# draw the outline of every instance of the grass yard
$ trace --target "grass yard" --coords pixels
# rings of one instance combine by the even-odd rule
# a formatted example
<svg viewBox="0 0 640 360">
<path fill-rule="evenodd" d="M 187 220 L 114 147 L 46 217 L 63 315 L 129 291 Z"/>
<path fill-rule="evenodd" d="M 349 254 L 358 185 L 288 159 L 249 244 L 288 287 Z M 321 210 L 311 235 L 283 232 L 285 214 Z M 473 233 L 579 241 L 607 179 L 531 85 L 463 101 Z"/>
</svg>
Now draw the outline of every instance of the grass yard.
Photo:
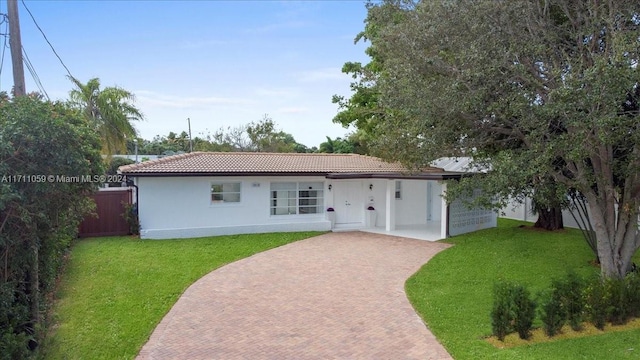
<svg viewBox="0 0 640 360">
<path fill-rule="evenodd" d="M 74 245 L 71 259 L 63 275 L 52 316 L 54 324 L 41 350 L 41 357 L 48 359 L 130 359 L 135 357 L 156 326 L 188 286 L 212 270 L 239 259 L 292 242 L 320 234 L 316 232 L 257 234 L 174 240 L 143 240 L 127 237 L 84 239 Z"/>
<path fill-rule="evenodd" d="M 640 359 L 640 329 L 604 333 L 587 337 L 553 341 L 505 349 L 499 349 L 486 342 L 485 337 L 491 334 L 490 313 L 493 299 L 492 294 L 494 282 L 499 279 L 511 280 L 527 285 L 532 293 L 536 294 L 550 285 L 551 279 L 562 276 L 570 269 L 581 275 L 595 275 L 600 271 L 588 263 L 594 257 L 578 231 L 570 229 L 554 233 L 519 227 L 522 222 L 499 218 L 498 228 L 486 230 L 447 239 L 454 246 L 438 254 L 406 282 L 406 290 L 411 303 L 427 324 L 430 329 L 456 360 L 497 359 Z M 635 257 L 635 263 L 640 262 L 640 254 Z M 541 322 L 537 319 L 535 325 L 540 326 Z"/>
</svg>

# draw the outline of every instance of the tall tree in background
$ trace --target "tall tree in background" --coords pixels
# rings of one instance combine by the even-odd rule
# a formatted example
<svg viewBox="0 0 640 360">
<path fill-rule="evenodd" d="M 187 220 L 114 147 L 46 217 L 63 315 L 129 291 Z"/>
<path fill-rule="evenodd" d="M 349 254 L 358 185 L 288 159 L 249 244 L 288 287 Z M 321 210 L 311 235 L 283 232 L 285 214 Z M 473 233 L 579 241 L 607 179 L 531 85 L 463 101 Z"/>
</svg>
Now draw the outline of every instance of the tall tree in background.
<svg viewBox="0 0 640 360">
<path fill-rule="evenodd" d="M 353 143 L 350 136 L 344 139 L 340 137 L 333 139 L 327 136 L 326 138 L 327 140 L 319 145 L 318 152 L 323 153 L 334 153 L 345 154 L 356 153 L 356 144 Z"/>
<path fill-rule="evenodd" d="M 94 127 L 102 139 L 102 154 L 109 156 L 121 152 L 126 152 L 126 139 L 136 139 L 137 131 L 131 122 L 143 120 L 143 116 L 139 109 L 133 105 L 135 98 L 134 94 L 119 87 L 106 87 L 100 90 L 100 80 L 96 78 L 90 79 L 85 85 L 74 77 L 68 76 L 77 88 L 70 92 L 71 103 L 82 110 L 85 117 Z"/>
<path fill-rule="evenodd" d="M 260 121 L 251 123 L 246 126 L 246 132 L 251 142 L 250 148 L 252 151 L 263 152 L 294 152 L 296 144 L 295 140 L 292 135 L 276 129 L 276 124 L 266 113 Z"/>
<path fill-rule="evenodd" d="M 478 165 L 490 166 L 491 171 L 481 178 L 467 179 L 448 189 L 452 196 L 460 195 L 479 185 L 498 200 L 533 189 L 548 189 L 550 199 L 560 199 L 570 190 L 576 190 L 587 199 L 597 240 L 597 251 L 605 277 L 623 277 L 631 266 L 631 258 L 640 246 L 638 219 L 640 204 L 640 137 L 638 108 L 631 105 L 639 99 L 640 3 L 631 0 L 601 1 L 544 0 L 507 2 L 462 0 L 453 2 L 426 1 L 411 7 L 397 1 L 384 2 L 405 11 L 402 21 L 382 24 L 377 33 L 376 51 L 384 60 L 384 68 L 376 82 L 380 104 L 385 110 L 385 119 L 378 128 L 377 146 L 386 152 L 385 156 L 419 168 L 442 154 L 473 156 Z"/>
<path fill-rule="evenodd" d="M 201 134 L 193 138 L 193 151 L 206 151 L 229 152 L 237 151 L 280 152 L 297 152 L 302 153 L 314 151 L 314 147 L 310 149 L 304 145 L 296 142 L 292 134 L 277 130 L 277 125 L 272 119 L 265 115 L 262 121 L 247 124 L 233 127 L 221 128 L 212 133 Z M 176 153 L 189 152 L 189 135 L 184 131 L 179 134 L 171 132 L 166 136 L 156 136 L 150 141 L 138 138 L 138 154 L 155 155 L 172 155 Z M 133 139 L 127 139 L 127 151 L 132 154 L 135 150 L 135 144 Z"/>
</svg>

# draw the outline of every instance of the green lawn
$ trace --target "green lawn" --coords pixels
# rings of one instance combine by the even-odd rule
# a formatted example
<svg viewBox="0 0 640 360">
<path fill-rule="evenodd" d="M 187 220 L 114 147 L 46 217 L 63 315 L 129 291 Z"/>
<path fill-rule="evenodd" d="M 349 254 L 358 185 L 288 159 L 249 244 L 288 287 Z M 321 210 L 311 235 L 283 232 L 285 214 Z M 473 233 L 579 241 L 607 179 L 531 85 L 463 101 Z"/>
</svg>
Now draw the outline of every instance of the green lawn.
<svg viewBox="0 0 640 360">
<path fill-rule="evenodd" d="M 42 348 L 41 357 L 48 359 L 129 359 L 134 358 L 155 327 L 188 286 L 212 270 L 234 261 L 268 249 L 320 234 L 312 232 L 224 236 L 195 239 L 167 240 L 143 240 L 127 237 L 84 239 L 74 245 L 71 258 L 63 276 L 53 313 L 54 325 Z"/>
<path fill-rule="evenodd" d="M 593 256 L 577 229 L 551 233 L 518 226 L 525 223 L 499 218 L 499 227 L 447 239 L 454 246 L 438 254 L 406 282 L 408 298 L 431 330 L 456 360 L 479 359 L 640 359 L 640 329 L 536 344 L 508 349 L 498 349 L 487 343 L 483 338 L 491 333 L 490 314 L 494 282 L 500 278 L 520 282 L 528 286 L 534 294 L 550 285 L 552 278 L 563 276 L 569 269 L 583 275 L 595 275 L 599 270 L 589 264 Z M 635 256 L 636 263 L 640 262 L 640 256 Z"/>
<path fill-rule="evenodd" d="M 208 272 L 223 265 L 259 252 L 318 234 L 314 233 L 242 235 L 180 240 L 140 240 L 127 237 L 84 239 L 74 245 L 71 259 L 64 274 L 53 315 L 56 325 L 42 347 L 41 357 L 49 359 L 130 359 L 134 357 L 158 323 L 187 287 Z M 428 326 L 456 359 L 636 359 L 640 358 L 640 329 L 574 339 L 562 340 L 508 349 L 497 349 L 482 339 L 491 333 L 489 313 L 491 308 L 493 283 L 499 278 L 525 283 L 535 293 L 549 285 L 553 277 L 561 276 L 570 269 L 584 275 L 595 274 L 599 271 L 588 263 L 594 258 L 578 231 L 571 230 L 555 233 L 544 232 L 518 227 L 521 222 L 499 219 L 499 227 L 448 239 L 454 246 L 440 253 L 407 281 L 406 287 L 409 298 Z"/>
</svg>

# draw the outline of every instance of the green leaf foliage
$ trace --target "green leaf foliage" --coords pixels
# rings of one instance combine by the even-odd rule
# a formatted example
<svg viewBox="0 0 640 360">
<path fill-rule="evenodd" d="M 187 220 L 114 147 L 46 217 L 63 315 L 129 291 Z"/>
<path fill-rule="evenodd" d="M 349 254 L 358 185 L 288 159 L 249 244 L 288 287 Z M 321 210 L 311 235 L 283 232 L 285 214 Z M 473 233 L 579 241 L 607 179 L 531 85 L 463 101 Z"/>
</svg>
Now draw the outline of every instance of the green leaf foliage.
<svg viewBox="0 0 640 360">
<path fill-rule="evenodd" d="M 498 208 L 507 198 L 531 195 L 542 210 L 566 205 L 566 192 L 577 191 L 586 198 L 596 234 L 598 255 L 604 276 L 622 278 L 630 269 L 632 256 L 640 247 L 637 219 L 640 207 L 640 135 L 638 128 L 640 113 L 640 2 L 629 0 L 603 2 L 562 0 L 536 1 L 424 1 L 417 3 L 389 0 L 370 4 L 363 37 L 371 41 L 369 54 L 376 66 L 372 83 L 358 82 L 351 101 L 359 103 L 359 108 L 341 98 L 339 104 L 354 113 L 368 103 L 365 91 L 375 90 L 375 108 L 378 112 L 373 147 L 385 158 L 399 161 L 416 170 L 443 156 L 471 156 L 487 173 L 452 185 L 448 189 L 450 198 L 480 186 L 488 204 Z M 366 79 L 363 65 L 346 67 L 359 79 Z"/>
<path fill-rule="evenodd" d="M 507 335 L 513 331 L 513 323 L 515 315 L 514 306 L 512 299 L 513 285 L 506 282 L 499 282 L 494 285 L 494 295 L 493 307 L 491 313 L 491 318 L 492 332 L 499 340 L 503 341 L 506 335 Z"/>
<path fill-rule="evenodd" d="M 69 245 L 76 235 L 79 222 L 92 206 L 88 197 L 98 186 L 87 180 L 104 173 L 103 163 L 100 153 L 100 143 L 93 128 L 84 120 L 80 113 L 61 103 L 44 102 L 33 95 L 13 99 L 3 98 L 0 103 L 0 220 L 0 286 L 0 353 L 7 358 L 20 358 L 37 345 L 43 323 L 42 316 L 48 306 L 46 294 L 51 291 Z M 67 180 L 85 176 L 87 181 Z"/>
<path fill-rule="evenodd" d="M 548 294 L 544 295 L 544 299 L 541 304 L 540 315 L 543 325 L 546 334 L 550 337 L 554 336 L 560 332 L 562 327 L 566 321 L 566 311 L 563 306 L 562 301 L 557 291 L 550 291 Z"/>
<path fill-rule="evenodd" d="M 134 104 L 135 98 L 134 94 L 120 87 L 112 87 L 100 88 L 100 79 L 92 78 L 85 84 L 73 77 L 68 76 L 76 88 L 70 92 L 71 104 L 81 111 L 86 120 L 91 124 L 93 128 L 100 136 L 102 144 L 102 153 L 109 156 L 126 150 L 126 140 L 136 138 L 137 131 L 131 122 L 143 120 L 144 116 Z"/>
<path fill-rule="evenodd" d="M 514 328 L 521 339 L 527 339 L 530 337 L 536 310 L 536 303 L 531 299 L 531 295 L 529 291 L 525 286 L 518 284 L 513 288 L 512 299 L 515 311 L 514 324 Z"/>
</svg>

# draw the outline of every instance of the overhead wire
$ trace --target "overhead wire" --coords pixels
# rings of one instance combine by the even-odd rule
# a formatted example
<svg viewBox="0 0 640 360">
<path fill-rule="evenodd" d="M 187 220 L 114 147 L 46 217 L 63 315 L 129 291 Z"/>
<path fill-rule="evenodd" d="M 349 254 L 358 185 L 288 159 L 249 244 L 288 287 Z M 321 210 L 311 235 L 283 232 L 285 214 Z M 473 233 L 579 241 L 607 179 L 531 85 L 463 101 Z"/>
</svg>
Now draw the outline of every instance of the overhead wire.
<svg viewBox="0 0 640 360">
<path fill-rule="evenodd" d="M 22 47 L 22 51 L 24 56 L 24 61 L 25 65 L 32 76 L 36 85 L 39 89 L 46 97 L 49 101 L 51 99 L 50 98 L 43 85 L 42 84 L 40 79 L 24 48 L 25 47 Z"/>
<path fill-rule="evenodd" d="M 70 71 L 51 43 L 42 29 L 37 22 L 34 16 L 30 10 L 27 6 L 24 0 L 21 0 L 22 4 L 34 23 L 53 52 L 70 77 L 75 78 Z M 49 97 L 41 83 L 39 78 L 24 49 L 23 47 L 23 53 L 26 60 L 25 63 L 31 74 L 34 78 L 34 80 L 39 88 L 44 92 L 45 96 L 49 99 Z M 113 124 L 107 124 L 116 131 L 121 132 Z M 5 41 L 6 44 L 6 38 Z"/>
<path fill-rule="evenodd" d="M 0 14 L 3 17 L 0 21 L 0 25 L 4 24 L 5 28 L 4 32 L 0 34 L 1 35 L 2 35 L 4 39 L 3 38 L 2 50 L 0 56 L 0 90 L 2 89 L 1 82 L 1 76 L 3 69 L 5 54 L 7 46 L 8 32 L 8 18 L 6 14 Z"/>
<path fill-rule="evenodd" d="M 24 0 L 21 1 L 21 2 L 33 21 L 36 26 L 53 52 L 67 72 L 69 76 L 73 77 L 73 76 L 70 71 L 61 58 L 49 40 L 44 32 L 35 19 L 35 18 L 27 6 Z"/>
</svg>

